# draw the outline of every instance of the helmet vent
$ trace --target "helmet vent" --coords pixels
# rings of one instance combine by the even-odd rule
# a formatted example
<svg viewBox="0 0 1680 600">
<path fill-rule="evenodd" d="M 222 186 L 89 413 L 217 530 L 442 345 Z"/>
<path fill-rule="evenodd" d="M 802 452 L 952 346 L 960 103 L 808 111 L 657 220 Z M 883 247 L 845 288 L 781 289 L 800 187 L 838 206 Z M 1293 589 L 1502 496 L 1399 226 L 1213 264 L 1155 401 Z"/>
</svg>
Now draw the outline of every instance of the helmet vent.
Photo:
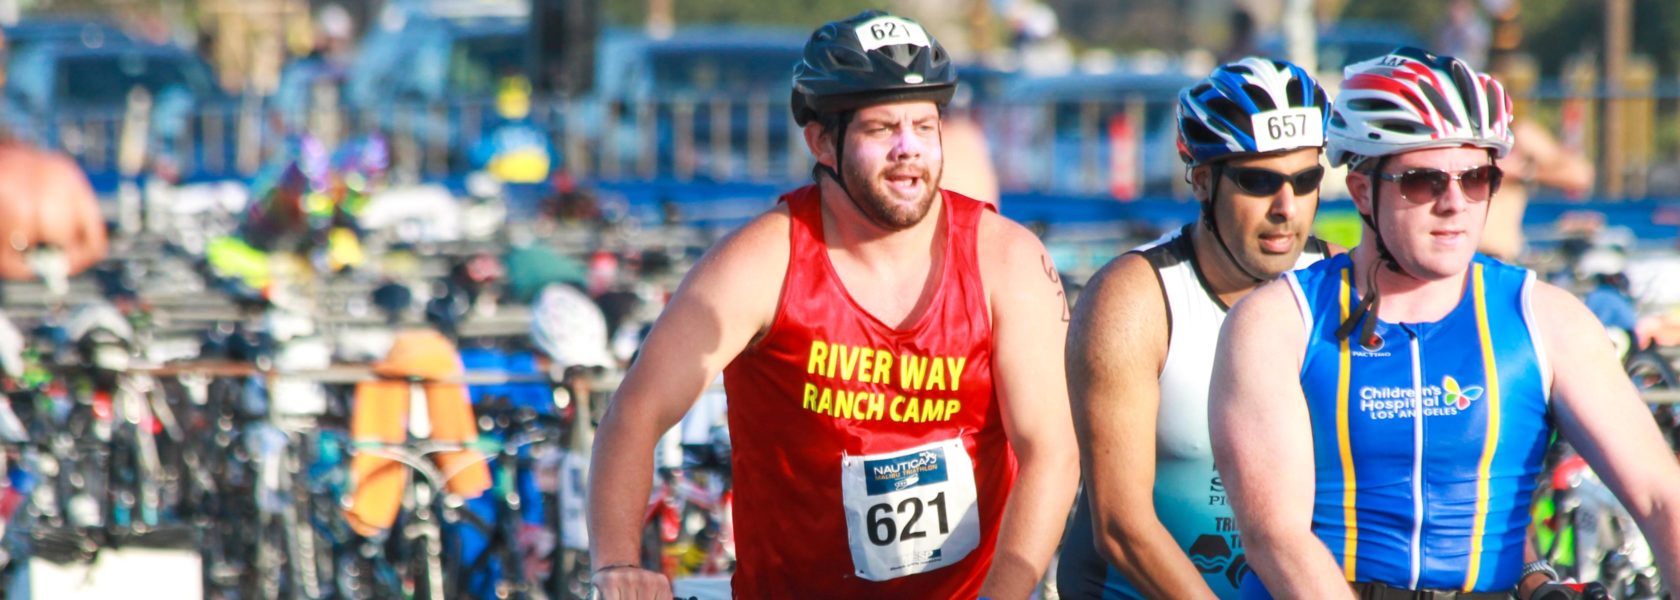
<svg viewBox="0 0 1680 600">
<path fill-rule="evenodd" d="M 1404 120 L 1387 120 L 1373 123 L 1372 124 L 1373 128 L 1401 134 L 1418 135 L 1427 135 L 1432 133 L 1432 128 L 1420 123 Z"/>
<path fill-rule="evenodd" d="M 1248 114 L 1230 100 L 1221 97 L 1206 103 L 1207 108 L 1217 114 L 1220 119 L 1233 128 L 1241 128 L 1241 124 L 1246 124 L 1249 120 Z"/>
<path fill-rule="evenodd" d="M 1399 106 L 1392 102 L 1384 99 L 1362 98 L 1346 99 L 1345 104 L 1351 109 L 1363 112 L 1388 111 L 1396 111 L 1401 110 Z"/>
<path fill-rule="evenodd" d="M 1242 87 L 1245 93 L 1256 106 L 1258 112 L 1273 110 L 1277 108 L 1271 96 L 1264 88 L 1252 83 L 1245 83 Z"/>
<path fill-rule="evenodd" d="M 1434 107 L 1444 120 L 1450 123 L 1455 127 L 1464 127 L 1464 125 L 1453 110 L 1445 97 L 1435 87 L 1427 85 L 1421 85 L 1419 88 L 1425 97 Z"/>
<path fill-rule="evenodd" d="M 827 53 L 828 57 L 835 68 L 852 70 L 869 71 L 871 66 L 868 58 L 854 49 L 842 47 L 830 47 Z"/>
<path fill-rule="evenodd" d="M 1198 120 L 1188 119 L 1181 120 L 1183 134 L 1190 142 L 1198 144 L 1221 144 L 1225 142 L 1215 133 Z"/>
</svg>

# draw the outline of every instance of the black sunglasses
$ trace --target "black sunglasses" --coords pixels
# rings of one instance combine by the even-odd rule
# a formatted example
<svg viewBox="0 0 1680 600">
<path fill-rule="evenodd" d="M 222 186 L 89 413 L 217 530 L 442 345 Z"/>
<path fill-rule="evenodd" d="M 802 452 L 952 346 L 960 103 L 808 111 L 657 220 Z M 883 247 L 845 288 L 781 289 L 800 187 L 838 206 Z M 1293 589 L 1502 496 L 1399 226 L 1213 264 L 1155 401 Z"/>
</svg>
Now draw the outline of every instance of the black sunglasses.
<svg viewBox="0 0 1680 600">
<path fill-rule="evenodd" d="M 1384 181 L 1397 182 L 1402 196 L 1409 201 L 1417 203 L 1437 202 L 1446 192 L 1450 182 L 1458 182 L 1467 200 L 1471 202 L 1484 202 L 1497 192 L 1504 174 L 1498 166 L 1490 164 L 1471 168 L 1455 174 L 1432 168 L 1414 168 L 1398 174 L 1381 173 L 1377 176 Z"/>
<path fill-rule="evenodd" d="M 1242 193 L 1253 196 L 1271 196 L 1276 194 L 1285 182 L 1289 182 L 1295 195 L 1299 196 L 1314 192 L 1318 189 L 1326 169 L 1320 164 L 1292 174 L 1286 174 L 1271 170 L 1260 168 L 1227 166 L 1223 170 L 1224 175 L 1233 182 Z"/>
</svg>

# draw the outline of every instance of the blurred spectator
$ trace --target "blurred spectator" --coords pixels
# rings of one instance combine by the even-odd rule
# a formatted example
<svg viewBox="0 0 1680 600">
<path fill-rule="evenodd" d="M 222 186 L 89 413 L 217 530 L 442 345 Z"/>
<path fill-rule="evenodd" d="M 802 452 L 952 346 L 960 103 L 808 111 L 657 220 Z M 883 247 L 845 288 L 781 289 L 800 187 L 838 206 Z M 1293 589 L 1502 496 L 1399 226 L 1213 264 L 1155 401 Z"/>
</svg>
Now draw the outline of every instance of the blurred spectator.
<svg viewBox="0 0 1680 600">
<path fill-rule="evenodd" d="M 1490 203 L 1489 212 L 1480 245 L 1480 252 L 1505 261 L 1515 260 L 1524 248 L 1522 221 L 1532 186 L 1545 186 L 1576 196 L 1589 191 L 1594 182 L 1594 169 L 1589 161 L 1565 147 L 1546 129 L 1519 115 L 1512 125 L 1516 142 L 1510 154 L 1498 163 L 1505 174 L 1505 180 L 1494 201 Z"/>
<path fill-rule="evenodd" d="M 945 166 L 941 187 L 995 205 L 999 204 L 1000 196 L 998 179 L 983 128 L 976 119 L 972 107 L 973 90 L 970 85 L 960 84 L 947 112 L 942 131 Z"/>
<path fill-rule="evenodd" d="M 1241 7 L 1236 7 L 1229 13 L 1229 35 L 1226 47 L 1218 57 L 1218 63 L 1223 64 L 1233 62 L 1249 56 L 1258 55 L 1258 50 L 1255 33 L 1255 23 L 1252 15 L 1245 9 Z"/>
<path fill-rule="evenodd" d="M 1434 50 L 1441 55 L 1461 58 L 1477 69 L 1486 68 L 1491 33 L 1487 19 L 1480 13 L 1473 0 L 1450 0 L 1447 13 L 1447 20 L 1438 32 Z"/>
<path fill-rule="evenodd" d="M 1059 21 L 1054 9 L 1038 0 L 1016 0 L 1009 3 L 1004 12 L 1011 35 L 1011 47 L 1016 51 L 1021 68 L 1030 73 L 1055 74 L 1067 72 L 1073 66 L 1073 53 L 1067 41 L 1059 36 Z"/>
<path fill-rule="evenodd" d="M 13 140 L 0 141 L 0 237 L 0 277 L 9 280 L 36 280 L 39 275 L 28 257 L 33 251 L 50 249 L 62 253 L 68 276 L 78 274 L 104 259 L 107 252 L 106 226 L 93 191 L 82 169 L 69 157 Z"/>
<path fill-rule="evenodd" d="M 102 260 L 107 254 L 106 226 L 93 191 L 84 172 L 70 157 L 33 146 L 14 137 L 12 131 L 0 131 L 0 278 L 8 280 L 34 280 L 41 276 L 29 260 L 33 250 L 51 248 L 62 255 L 66 276 L 78 274 Z M 4 36 L 0 34 L 0 86 L 5 82 L 9 51 Z"/>
<path fill-rule="evenodd" d="M 354 39 L 354 24 L 348 12 L 339 4 L 328 4 L 317 14 L 315 22 L 302 44 L 308 48 L 307 53 L 287 63 L 282 69 L 274 100 L 276 105 L 288 113 L 301 113 L 312 104 L 312 96 L 319 85 L 339 86 L 345 81 L 352 58 Z M 302 114 L 287 114 L 288 118 L 302 117 Z M 290 126 L 300 126 L 301 122 L 288 122 Z"/>
<path fill-rule="evenodd" d="M 325 60 L 342 64 L 350 61 L 355 29 L 354 22 L 348 11 L 341 5 L 335 3 L 325 5 L 317 15 L 313 54 Z"/>
</svg>

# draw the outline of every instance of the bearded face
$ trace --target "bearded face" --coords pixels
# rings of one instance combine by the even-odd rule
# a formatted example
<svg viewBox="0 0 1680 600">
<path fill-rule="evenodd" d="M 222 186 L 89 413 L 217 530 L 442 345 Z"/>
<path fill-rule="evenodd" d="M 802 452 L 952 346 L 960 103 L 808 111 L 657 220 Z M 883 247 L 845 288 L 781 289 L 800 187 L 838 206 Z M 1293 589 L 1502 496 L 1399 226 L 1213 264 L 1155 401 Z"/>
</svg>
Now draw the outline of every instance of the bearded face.
<svg viewBox="0 0 1680 600">
<path fill-rule="evenodd" d="M 938 193 L 943 164 L 939 110 L 932 102 L 921 101 L 878 105 L 858 110 L 847 129 L 841 175 L 857 207 L 879 225 L 894 230 L 903 230 L 918 224 L 929 213 L 934 196 Z"/>
</svg>

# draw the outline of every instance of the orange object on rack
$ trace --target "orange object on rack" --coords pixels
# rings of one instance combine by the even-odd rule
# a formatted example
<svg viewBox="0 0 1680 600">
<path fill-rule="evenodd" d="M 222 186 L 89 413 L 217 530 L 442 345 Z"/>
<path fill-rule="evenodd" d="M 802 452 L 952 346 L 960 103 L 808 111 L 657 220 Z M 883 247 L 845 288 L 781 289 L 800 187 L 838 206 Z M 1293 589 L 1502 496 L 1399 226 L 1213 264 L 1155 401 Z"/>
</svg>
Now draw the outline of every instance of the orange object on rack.
<svg viewBox="0 0 1680 600">
<path fill-rule="evenodd" d="M 399 333 L 385 360 L 372 366 L 377 379 L 357 384 L 349 431 L 354 445 L 370 443 L 402 445 L 415 433 L 431 441 L 469 444 L 477 440 L 476 424 L 465 385 L 461 381 L 465 371 L 455 346 L 439 332 L 427 330 Z M 352 490 L 346 513 L 353 528 L 363 535 L 372 535 L 393 525 L 408 483 L 409 468 L 393 459 L 370 452 L 356 452 L 351 463 Z M 449 492 L 464 497 L 477 497 L 491 486 L 491 477 L 483 454 L 475 449 L 432 454 L 430 458 L 447 479 L 443 484 Z M 424 431 L 412 431 L 411 406 L 415 400 L 410 393 L 416 379 L 425 396 L 426 414 L 417 419 Z"/>
</svg>

